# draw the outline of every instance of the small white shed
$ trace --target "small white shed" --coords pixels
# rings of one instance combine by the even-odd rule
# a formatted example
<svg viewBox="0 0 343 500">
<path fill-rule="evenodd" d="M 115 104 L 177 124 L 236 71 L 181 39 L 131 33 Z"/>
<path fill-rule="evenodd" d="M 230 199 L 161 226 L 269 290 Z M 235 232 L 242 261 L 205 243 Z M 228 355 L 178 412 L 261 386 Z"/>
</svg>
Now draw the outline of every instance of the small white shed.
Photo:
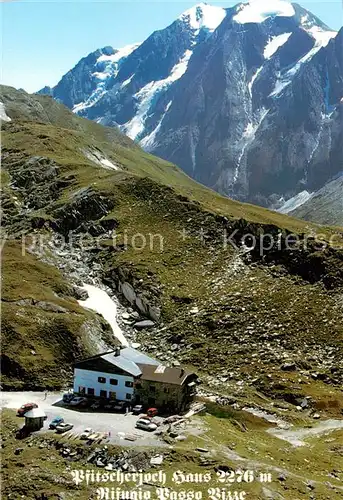
<svg viewBox="0 0 343 500">
<path fill-rule="evenodd" d="M 30 431 L 36 431 L 41 429 L 44 425 L 44 420 L 46 419 L 46 415 L 44 411 L 42 409 L 38 408 L 34 408 L 26 413 L 25 414 L 25 427 Z"/>
</svg>

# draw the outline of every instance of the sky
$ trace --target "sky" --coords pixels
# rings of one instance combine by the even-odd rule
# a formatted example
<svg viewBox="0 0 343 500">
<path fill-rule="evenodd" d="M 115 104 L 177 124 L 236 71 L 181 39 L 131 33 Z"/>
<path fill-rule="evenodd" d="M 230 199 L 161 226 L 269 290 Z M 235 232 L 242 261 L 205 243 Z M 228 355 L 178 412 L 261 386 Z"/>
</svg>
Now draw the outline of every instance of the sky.
<svg viewBox="0 0 343 500">
<path fill-rule="evenodd" d="M 183 1 L 157 0 L 153 1 L 85 0 L 36 1 L 30 0 L 1 0 L 0 8 L 2 29 L 1 52 L 2 57 L 1 72 L 1 82 L 33 93 L 46 85 L 52 86 L 83 57 L 96 49 L 109 45 L 119 48 L 129 44 L 143 41 L 155 30 L 164 28 L 175 20 L 180 14 L 201 0 Z M 298 3 L 315 14 L 332 28 L 338 30 L 343 24 L 343 15 L 342 0 L 297 0 Z M 215 1 L 207 0 L 208 4 L 231 7 L 240 1 Z"/>
</svg>

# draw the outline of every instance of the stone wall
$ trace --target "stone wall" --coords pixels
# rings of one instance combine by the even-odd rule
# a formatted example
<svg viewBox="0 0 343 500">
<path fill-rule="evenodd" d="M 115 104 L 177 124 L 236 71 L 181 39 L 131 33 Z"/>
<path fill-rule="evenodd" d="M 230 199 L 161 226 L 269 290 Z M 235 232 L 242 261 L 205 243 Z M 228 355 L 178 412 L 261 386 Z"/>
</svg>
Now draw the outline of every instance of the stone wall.
<svg viewBox="0 0 343 500">
<path fill-rule="evenodd" d="M 147 407 L 155 407 L 163 414 L 167 414 L 178 413 L 185 410 L 187 408 L 194 398 L 191 393 L 187 385 L 167 384 L 169 383 L 154 382 L 146 380 L 137 380 L 134 387 L 134 392 L 135 402 L 143 405 Z"/>
</svg>

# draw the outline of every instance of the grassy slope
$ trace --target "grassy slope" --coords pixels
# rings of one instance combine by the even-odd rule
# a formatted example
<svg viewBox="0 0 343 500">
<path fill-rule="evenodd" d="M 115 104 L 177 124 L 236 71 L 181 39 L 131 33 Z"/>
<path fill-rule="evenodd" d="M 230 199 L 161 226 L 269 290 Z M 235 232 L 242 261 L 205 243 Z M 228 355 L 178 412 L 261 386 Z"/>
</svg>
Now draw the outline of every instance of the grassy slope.
<svg viewBox="0 0 343 500">
<path fill-rule="evenodd" d="M 125 252 L 114 253 L 109 249 L 103 251 L 100 257 L 106 278 L 110 279 L 114 269 L 120 269 L 129 276 L 132 272 L 135 288 L 142 279 L 146 289 L 158 287 L 163 319 L 168 325 L 168 330 L 159 336 L 142 331 L 139 339 L 149 350 L 149 345 L 159 345 L 157 350 L 151 350 L 151 354 L 161 353 L 170 349 L 170 345 L 181 341 L 181 349 L 176 349 L 175 358 L 194 367 L 203 374 L 206 381 L 221 375 L 226 382 L 218 385 L 224 393 L 246 392 L 250 398 L 255 391 L 284 399 L 289 393 L 300 396 L 313 395 L 314 399 L 325 408 L 328 394 L 328 385 L 311 380 L 310 372 L 328 372 L 327 358 L 332 358 L 332 364 L 342 372 L 343 317 L 339 293 L 329 293 L 319 284 L 310 284 L 298 277 L 289 275 L 280 267 L 274 265 L 272 269 L 256 266 L 250 266 L 235 258 L 231 249 L 224 250 L 220 244 L 205 244 L 199 240 L 193 230 L 197 225 L 196 213 L 181 206 L 174 213 L 171 209 L 161 221 L 162 206 L 154 195 L 156 205 L 152 203 L 149 210 L 142 200 L 128 197 L 114 211 L 119 222 L 119 229 L 123 227 L 128 234 L 141 233 L 162 234 L 164 239 L 163 253 L 158 248 L 135 251 L 130 245 Z M 333 415 L 339 415 L 343 405 L 338 386 L 331 395 Z M 280 368 L 286 360 L 294 360 L 297 364 L 297 370 L 287 374 Z M 190 234 L 184 242 L 181 235 L 184 226 Z M 198 308 L 199 314 L 190 314 L 194 307 Z M 244 388 L 237 385 L 237 381 L 244 381 Z M 204 230 L 208 229 L 204 220 Z"/>
<path fill-rule="evenodd" d="M 201 203 L 204 208 L 228 217 L 243 218 L 253 222 L 272 224 L 297 232 L 307 232 L 309 228 L 318 229 L 316 225 L 305 222 L 259 207 L 230 200 L 197 183 L 174 165 L 144 152 L 130 140 L 114 129 L 101 126 L 93 122 L 76 116 L 65 107 L 57 103 L 48 96 L 35 95 L 31 97 L 24 92 L 21 93 L 10 87 L 0 86 L 0 97 L 6 105 L 6 113 L 16 121 L 28 120 L 22 130 L 13 135 L 6 135 L 7 125 L 4 130 L 3 141 L 5 146 L 23 149 L 29 154 L 49 157 L 64 164 L 73 165 L 78 171 L 81 185 L 88 185 L 92 176 L 101 188 L 106 188 L 110 191 L 115 184 L 122 179 L 123 174 L 99 168 L 94 169 L 94 163 L 87 159 L 82 151 L 96 146 L 107 155 L 110 160 L 117 161 L 125 172 L 136 176 L 149 177 L 153 180 L 174 188 L 182 194 Z M 88 169 L 83 172 L 79 169 L 87 166 L 93 166 L 93 172 Z"/>
<path fill-rule="evenodd" d="M 341 440 L 343 432 L 339 431 L 313 439 L 307 439 L 307 446 L 297 448 L 266 433 L 270 426 L 260 419 L 243 412 L 222 409 L 220 413 L 210 404 L 207 413 L 196 417 L 193 422 L 194 428 L 202 431 L 189 436 L 186 441 L 174 443 L 172 448 L 164 448 L 159 450 L 164 456 L 163 464 L 157 468 L 151 468 L 152 473 L 160 469 L 166 473 L 167 481 L 166 486 L 174 491 L 191 490 L 201 491 L 204 498 L 208 498 L 207 492 L 209 488 L 226 488 L 232 491 L 246 491 L 248 499 L 257 500 L 266 499 L 266 489 L 275 498 L 283 498 L 289 500 L 310 498 L 311 493 L 314 489 L 316 499 L 323 500 L 328 498 L 335 500 L 341 498 L 340 466 L 342 454 Z M 2 493 L 6 495 L 24 495 L 26 499 L 31 500 L 44 493 L 48 497 L 62 493 L 67 498 L 87 500 L 97 487 L 91 484 L 77 487 L 72 483 L 70 471 L 75 469 L 100 471 L 85 460 L 98 445 L 86 446 L 84 442 L 66 439 L 51 432 L 17 441 L 14 436 L 20 422 L 11 410 L 3 410 L 1 433 L 4 445 L 2 450 L 3 476 Z M 223 484 L 217 481 L 217 466 L 226 466 L 235 472 L 240 469 L 253 471 L 255 481 L 250 483 L 241 482 Z M 176 470 L 188 474 L 211 474 L 210 482 L 200 482 L 177 484 L 171 480 Z M 59 450 L 63 444 L 73 451 L 77 451 L 77 459 L 72 462 L 61 456 Z M 271 473 L 271 482 L 263 484 L 259 479 L 261 473 Z M 137 485 L 129 481 L 124 489 L 136 489 Z M 115 456 L 119 451 L 116 447 L 109 446 L 110 452 Z M 207 454 L 196 451 L 197 447 L 208 449 Z M 145 489 L 150 490 L 154 499 L 154 488 L 146 484 Z M 243 458 L 243 462 L 232 459 L 235 454 Z M 118 486 L 114 483 L 105 483 L 100 486 Z M 143 450 L 151 456 L 155 453 L 148 449 Z M 22 451 L 18 454 L 13 453 L 19 446 Z M 308 424 L 304 421 L 297 423 L 303 426 Z M 328 479 L 328 471 L 331 475 Z"/>
<path fill-rule="evenodd" d="M 342 361 L 342 309 L 339 291 L 328 292 L 320 283 L 311 284 L 286 272 L 282 266 L 265 267 L 243 263 L 234 256 L 232 249 L 223 250 L 213 213 L 302 232 L 316 232 L 317 226 L 256 207 L 228 200 L 194 182 L 173 165 L 148 155 L 115 131 L 78 118 L 45 96 L 40 96 L 30 104 L 39 110 L 18 112 L 17 103 L 5 109 L 16 120 L 4 126 L 3 139 L 5 171 L 2 180 L 6 198 L 6 213 L 16 214 L 25 200 L 25 189 L 13 190 L 14 169 L 8 159 L 41 155 L 55 160 L 59 164 L 58 180 L 69 180 L 54 201 L 25 215 L 23 228 L 28 231 L 27 221 L 38 215 L 47 220 L 55 220 L 58 207 L 69 210 L 79 189 L 90 186 L 115 204 L 106 216 L 118 222 L 118 244 L 124 243 L 124 234 L 161 234 L 165 240 L 163 252 L 159 247 L 137 251 L 129 244 L 114 252 L 109 241 L 103 241 L 104 247 L 94 258 L 101 266 L 103 278 L 113 285 L 120 269 L 136 287 L 155 299 L 161 307 L 165 330 L 150 337 L 149 331 L 141 334 L 143 346 L 158 345 L 152 354 L 163 353 L 177 340 L 183 347 L 176 351 L 175 358 L 196 368 L 203 376 L 204 383 L 224 394 L 232 394 L 242 403 L 270 405 L 270 410 L 275 411 L 280 401 L 291 396 L 312 396 L 315 408 L 332 417 L 340 416 L 343 405 L 342 395 L 339 386 L 312 379 L 312 372 L 330 373 L 331 365 L 339 367 Z M 93 328 L 100 328 L 93 314 L 85 312 L 72 297 L 68 278 L 30 254 L 22 258 L 20 242 L 7 242 L 4 248 L 3 323 L 3 350 L 10 359 L 18 361 L 8 381 L 4 376 L 2 382 L 18 388 L 22 379 L 29 380 L 37 387 L 57 387 L 66 379 L 74 356 L 91 349 L 83 327 L 87 322 Z M 265 434 L 266 424 L 245 414 L 235 414 L 225 419 L 211 412 L 201 418 L 206 433 L 178 445 L 164 463 L 164 470 L 171 472 L 178 468 L 187 472 L 206 472 L 193 448 L 200 445 L 213 451 L 214 461 L 237 468 L 237 463 L 230 459 L 229 448 L 243 457 L 263 464 L 249 463 L 249 469 L 265 471 L 274 466 L 286 470 L 286 482 L 275 480 L 279 473 L 275 471 L 270 489 L 287 499 L 308 498 L 310 491 L 305 484 L 308 479 L 317 480 L 316 499 L 339 498 L 338 494 L 325 486 L 328 472 L 339 469 L 341 432 L 311 442 L 311 446 L 295 450 L 287 444 Z M 13 437 L 13 415 L 6 412 L 4 418 L 4 432 L 7 443 L 2 455 L 7 464 L 5 476 L 7 490 L 31 498 L 39 491 L 51 494 L 68 490 L 72 498 L 88 498 L 89 494 L 67 483 L 64 471 L 68 463 L 55 452 L 40 448 L 17 444 Z M 83 152 L 94 147 L 122 167 L 120 171 L 105 170 L 86 158 Z M 48 313 L 36 305 L 24 306 L 12 302 L 28 298 L 49 302 L 64 307 L 68 313 Z M 260 483 L 247 486 L 251 498 L 264 498 Z M 297 363 L 297 371 L 285 372 L 279 367 L 289 358 Z M 38 199 L 44 191 L 44 181 L 32 187 Z M 201 227 L 208 236 L 205 244 L 198 236 Z M 17 446 L 24 446 L 23 456 L 12 453 Z M 307 424 L 294 412 L 294 423 Z M 197 306 L 199 314 L 191 314 L 190 309 Z M 181 237 L 183 228 L 187 230 L 187 239 Z M 42 123 L 32 122 L 33 116 Z M 239 421 L 247 427 L 245 433 Z M 65 371 L 58 372 L 60 364 Z"/>
<path fill-rule="evenodd" d="M 4 356 L 2 366 L 2 384 L 4 388 L 11 387 L 19 389 L 24 385 L 28 387 L 54 388 L 63 386 L 68 383 L 73 362 L 77 358 L 96 353 L 88 334 L 90 329 L 102 331 L 102 323 L 94 314 L 82 308 L 72 296 L 72 289 L 57 269 L 41 262 L 27 252 L 23 256 L 21 243 L 16 241 L 7 241 L 3 248 L 2 287 L 2 352 Z"/>
<path fill-rule="evenodd" d="M 120 271 L 133 283 L 154 298 L 162 308 L 162 318 L 168 325 L 169 339 L 181 332 L 184 342 L 192 348 L 181 352 L 177 356 L 207 372 L 223 367 L 237 372 L 237 376 L 246 377 L 247 383 L 252 384 L 253 375 L 257 370 L 259 387 L 268 392 L 265 378 L 268 373 L 281 380 L 281 392 L 293 387 L 299 377 L 296 372 L 286 377 L 280 370 L 282 359 L 268 354 L 257 360 L 253 356 L 264 335 L 271 335 L 271 352 L 279 353 L 278 334 L 284 337 L 281 347 L 283 356 L 292 358 L 294 341 L 299 343 L 299 353 L 307 352 L 310 359 L 307 370 L 318 370 L 326 355 L 325 347 L 329 338 L 334 354 L 334 363 L 338 363 L 342 339 L 342 316 L 337 293 L 328 294 L 319 284 L 310 284 L 296 277 L 291 276 L 281 268 L 269 269 L 246 265 L 239 262 L 237 270 L 232 249 L 223 250 L 214 214 L 220 214 L 231 220 L 241 218 L 261 224 L 270 224 L 293 231 L 314 233 L 318 230 L 317 226 L 260 208 L 229 200 L 196 183 L 173 165 L 147 154 L 115 131 L 76 117 L 66 109 L 45 96 L 34 97 L 20 96 L 19 103 L 8 104 L 10 98 L 18 97 L 13 89 L 4 88 L 1 97 L 13 122 L 5 125 L 3 132 L 5 167 L 8 157 L 21 158 L 36 155 L 52 158 L 59 164 L 58 179 L 66 181 L 66 186 L 51 203 L 27 214 L 28 220 L 38 215 L 48 220 L 54 220 L 58 209 L 65 210 L 67 216 L 77 192 L 82 188 L 91 186 L 94 191 L 113 201 L 114 207 L 106 216 L 118 222 L 118 244 L 124 243 L 124 234 L 161 234 L 165 242 L 162 253 L 159 247 L 140 251 L 134 250 L 130 244 L 116 252 L 111 251 L 111 242 L 104 242 L 105 248 L 95 257 L 101 265 L 103 277 L 113 285 L 115 281 L 112 277 Z M 83 152 L 99 149 L 106 157 L 120 165 L 120 170 L 114 171 L 101 168 L 88 159 Z M 9 162 L 4 180 L 4 189 L 14 196 L 10 184 L 13 168 Z M 209 235 L 204 245 L 198 235 L 201 228 Z M 188 310 L 195 305 L 200 309 L 199 315 L 191 316 Z M 38 199 L 42 188 L 38 182 L 33 188 Z M 14 192 L 20 206 L 23 201 L 20 190 Z M 186 240 L 181 235 L 185 228 L 187 232 Z M 240 349 L 243 340 L 247 348 Z"/>
</svg>

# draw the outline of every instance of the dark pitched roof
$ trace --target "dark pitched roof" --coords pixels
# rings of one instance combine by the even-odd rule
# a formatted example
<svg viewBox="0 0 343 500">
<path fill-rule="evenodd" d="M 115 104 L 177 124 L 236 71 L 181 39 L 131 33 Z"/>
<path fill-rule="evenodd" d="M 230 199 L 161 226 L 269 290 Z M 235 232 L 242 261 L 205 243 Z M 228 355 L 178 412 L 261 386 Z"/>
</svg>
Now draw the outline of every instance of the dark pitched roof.
<svg viewBox="0 0 343 500">
<path fill-rule="evenodd" d="M 139 377 L 143 380 L 147 380 L 153 382 L 158 382 L 178 385 L 182 385 L 190 375 L 196 377 L 193 373 L 178 367 L 167 367 L 156 360 L 150 357 L 145 354 L 130 347 L 125 347 L 91 357 L 76 363 L 74 367 L 92 371 L 100 371 L 105 373 L 122 374 L 128 373 L 135 377 Z"/>
<path fill-rule="evenodd" d="M 137 364 L 142 372 L 140 379 L 149 381 L 154 382 L 158 382 L 177 385 L 182 385 L 190 375 L 196 376 L 193 373 L 178 367 L 168 367 L 161 365 Z"/>
</svg>

